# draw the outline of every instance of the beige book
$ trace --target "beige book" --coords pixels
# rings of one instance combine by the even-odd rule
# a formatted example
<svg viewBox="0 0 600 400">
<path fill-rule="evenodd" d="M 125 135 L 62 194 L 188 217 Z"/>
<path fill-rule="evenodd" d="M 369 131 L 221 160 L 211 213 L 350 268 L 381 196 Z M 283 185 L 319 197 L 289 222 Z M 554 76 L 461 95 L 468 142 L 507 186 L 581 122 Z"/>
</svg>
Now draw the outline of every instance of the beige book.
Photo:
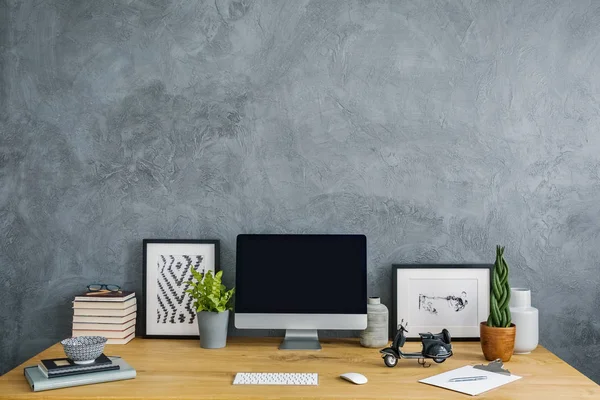
<svg viewBox="0 0 600 400">
<path fill-rule="evenodd" d="M 75 322 L 73 324 L 73 330 L 96 330 L 103 331 L 124 330 L 130 327 L 135 325 L 136 321 L 134 316 L 134 318 L 124 323 L 116 323 L 118 324 L 110 323 L 89 323 L 85 322 L 81 323 Z"/>
<path fill-rule="evenodd" d="M 118 317 L 122 317 L 130 314 L 137 311 L 137 305 L 134 305 L 128 308 L 120 310 L 118 309 L 99 309 L 85 308 L 81 309 L 77 308 L 74 308 L 74 316 L 99 316 Z"/>
<path fill-rule="evenodd" d="M 75 297 L 74 301 L 88 301 L 111 302 L 122 302 L 127 300 L 135 296 L 135 292 L 125 291 L 114 292 L 104 291 L 97 292 L 86 292 L 85 294 Z"/>
<path fill-rule="evenodd" d="M 123 339 L 134 333 L 135 333 L 135 326 L 132 326 L 124 330 L 72 330 L 72 337 L 85 336 L 101 336 L 111 339 L 109 338 L 119 339 Z"/>
<path fill-rule="evenodd" d="M 78 308 L 83 309 L 81 308 L 94 309 L 126 309 L 136 304 L 136 299 L 135 297 L 123 302 L 111 302 L 89 301 L 73 301 L 73 308 Z"/>
<path fill-rule="evenodd" d="M 130 341 L 135 337 L 135 333 L 132 333 L 131 335 L 125 338 L 121 339 L 117 339 L 109 338 L 107 342 L 107 344 L 111 345 L 112 344 L 126 344 Z"/>
<path fill-rule="evenodd" d="M 120 317 L 98 316 L 88 316 L 76 315 L 72 318 L 74 323 L 87 323 L 110 324 L 122 324 L 136 318 L 137 314 L 135 311 L 130 314 L 125 316 Z"/>
</svg>

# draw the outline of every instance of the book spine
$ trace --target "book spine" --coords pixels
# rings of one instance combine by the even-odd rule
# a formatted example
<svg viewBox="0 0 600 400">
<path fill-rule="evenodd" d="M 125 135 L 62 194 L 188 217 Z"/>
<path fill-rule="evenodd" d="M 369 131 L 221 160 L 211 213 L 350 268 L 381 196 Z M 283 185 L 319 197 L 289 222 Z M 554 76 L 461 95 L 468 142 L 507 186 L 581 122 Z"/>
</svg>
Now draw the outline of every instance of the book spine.
<svg viewBox="0 0 600 400">
<path fill-rule="evenodd" d="M 123 339 L 114 339 L 108 338 L 107 343 L 105 344 L 122 345 L 129 343 L 135 336 L 135 335 L 133 332 L 131 335 Z"/>
<path fill-rule="evenodd" d="M 84 323 L 115 324 L 122 324 L 136 318 L 137 314 L 135 311 L 123 317 L 92 316 L 80 316 L 76 315 L 72 318 L 74 323 Z"/>
<path fill-rule="evenodd" d="M 72 330 L 72 337 L 87 336 L 102 336 L 108 339 L 125 339 L 134 332 L 134 329 L 128 329 L 124 331 L 94 331 L 76 330 Z"/>
<path fill-rule="evenodd" d="M 123 331 L 135 326 L 136 321 L 134 317 L 133 319 L 122 323 L 97 323 L 77 322 L 73 321 L 73 330 L 85 330 L 116 331 Z"/>
<path fill-rule="evenodd" d="M 77 296 L 73 299 L 76 301 L 100 302 L 123 302 L 135 297 L 135 294 L 129 294 L 131 295 L 123 296 L 115 296 L 111 297 L 107 296 Z"/>
<path fill-rule="evenodd" d="M 84 377 L 83 375 L 78 375 L 77 379 L 71 380 L 66 377 L 62 377 L 62 379 L 50 379 L 39 381 L 34 384 L 33 385 L 32 380 L 28 375 L 28 368 L 25 369 L 25 374 L 31 387 L 34 392 L 57 389 L 61 388 L 86 385 L 107 382 L 130 379 L 134 379 L 136 376 L 136 370 L 130 370 L 106 371 L 102 373 L 96 373 L 90 374 Z"/>
<path fill-rule="evenodd" d="M 68 376 L 85 374 L 102 372 L 115 370 L 119 370 L 121 366 L 115 365 L 111 365 L 109 366 L 100 368 L 84 370 L 65 372 L 60 372 L 56 373 L 48 374 L 47 378 L 50 379 Z"/>
<path fill-rule="evenodd" d="M 118 303 L 112 302 L 113 303 L 105 302 L 97 302 L 75 301 L 73 303 L 73 308 L 80 309 L 106 309 L 123 310 L 128 308 L 136 304 L 136 299 L 134 298 L 123 302 Z"/>
<path fill-rule="evenodd" d="M 74 308 L 74 314 L 75 316 L 79 315 L 84 316 L 96 316 L 119 317 L 123 317 L 137 311 L 137 305 L 134 305 L 124 310 L 116 309 L 105 309 L 83 308 L 85 309 Z"/>
<path fill-rule="evenodd" d="M 24 368 L 24 375 L 30 387 L 33 391 L 36 391 L 35 386 L 36 386 L 33 381 L 30 375 L 28 370 L 31 368 L 38 368 L 36 367 L 28 367 Z M 44 375 L 42 371 L 39 372 L 43 375 Z"/>
</svg>

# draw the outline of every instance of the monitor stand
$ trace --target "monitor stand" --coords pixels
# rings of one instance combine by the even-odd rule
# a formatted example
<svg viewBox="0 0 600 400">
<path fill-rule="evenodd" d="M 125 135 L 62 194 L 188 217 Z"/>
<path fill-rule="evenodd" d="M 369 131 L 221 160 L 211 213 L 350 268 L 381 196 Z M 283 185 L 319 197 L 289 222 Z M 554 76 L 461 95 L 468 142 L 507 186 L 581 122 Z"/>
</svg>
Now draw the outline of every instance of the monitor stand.
<svg viewBox="0 0 600 400">
<path fill-rule="evenodd" d="M 285 334 L 285 338 L 278 348 L 281 350 L 319 350 L 322 348 L 319 342 L 317 330 L 307 330 L 291 329 L 287 329 Z"/>
</svg>

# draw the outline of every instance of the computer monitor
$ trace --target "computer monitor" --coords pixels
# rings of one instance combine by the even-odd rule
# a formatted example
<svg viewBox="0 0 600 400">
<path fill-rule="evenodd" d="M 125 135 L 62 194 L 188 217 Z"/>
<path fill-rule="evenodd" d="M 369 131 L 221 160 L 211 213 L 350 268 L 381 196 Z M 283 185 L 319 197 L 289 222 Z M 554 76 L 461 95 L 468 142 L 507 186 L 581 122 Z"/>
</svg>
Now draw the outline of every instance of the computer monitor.
<svg viewBox="0 0 600 400">
<path fill-rule="evenodd" d="M 360 235 L 240 234 L 237 239 L 235 312 L 235 327 L 245 329 L 286 329 L 285 338 L 279 349 L 320 349 L 317 329 L 348 330 L 366 329 L 367 323 L 367 305 L 366 236 Z"/>
</svg>

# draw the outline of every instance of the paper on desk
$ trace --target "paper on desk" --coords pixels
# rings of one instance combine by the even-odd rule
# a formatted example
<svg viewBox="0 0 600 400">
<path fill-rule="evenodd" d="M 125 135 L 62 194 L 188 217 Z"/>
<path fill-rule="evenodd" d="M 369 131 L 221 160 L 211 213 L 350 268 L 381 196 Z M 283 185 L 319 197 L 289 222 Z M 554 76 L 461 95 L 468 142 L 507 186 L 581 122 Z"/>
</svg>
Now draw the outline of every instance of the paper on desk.
<svg viewBox="0 0 600 400">
<path fill-rule="evenodd" d="M 473 368 L 473 365 L 460 368 L 420 380 L 419 382 L 436 386 L 467 394 L 474 396 L 498 387 L 512 382 L 521 378 L 520 376 L 512 375 L 509 376 L 482 370 Z M 488 376 L 485 380 L 461 382 L 448 382 L 450 379 L 460 377 L 467 377 L 469 376 Z"/>
</svg>

